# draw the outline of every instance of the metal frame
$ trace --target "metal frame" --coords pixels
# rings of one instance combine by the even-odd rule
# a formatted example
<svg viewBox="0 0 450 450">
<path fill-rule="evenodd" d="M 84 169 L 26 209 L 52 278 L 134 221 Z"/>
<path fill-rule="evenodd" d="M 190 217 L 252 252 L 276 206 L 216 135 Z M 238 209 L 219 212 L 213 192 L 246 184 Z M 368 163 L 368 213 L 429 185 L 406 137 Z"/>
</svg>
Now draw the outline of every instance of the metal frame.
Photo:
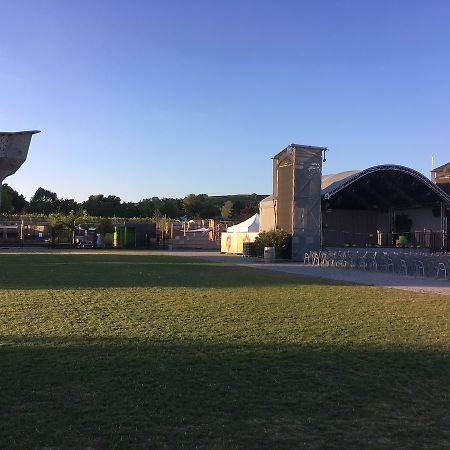
<svg viewBox="0 0 450 450">
<path fill-rule="evenodd" d="M 301 261 L 304 257 L 305 253 L 312 250 L 318 250 L 322 247 L 321 236 L 322 221 L 321 202 L 321 193 L 322 163 L 324 148 L 297 145 L 295 147 L 295 156 L 294 175 L 292 185 L 293 198 L 292 205 L 292 259 Z"/>
<path fill-rule="evenodd" d="M 446 210 L 450 209 L 450 196 L 422 174 L 408 167 L 397 165 L 377 165 L 369 168 L 355 174 L 346 179 L 340 184 L 330 191 L 322 195 L 322 200 L 329 200 L 334 195 L 351 185 L 355 182 L 375 172 L 382 171 L 394 171 L 408 174 L 423 184 L 437 195 L 441 200 L 440 204 L 441 214 L 441 227 L 442 235 L 441 250 L 445 251 L 448 247 L 447 224 Z"/>
</svg>

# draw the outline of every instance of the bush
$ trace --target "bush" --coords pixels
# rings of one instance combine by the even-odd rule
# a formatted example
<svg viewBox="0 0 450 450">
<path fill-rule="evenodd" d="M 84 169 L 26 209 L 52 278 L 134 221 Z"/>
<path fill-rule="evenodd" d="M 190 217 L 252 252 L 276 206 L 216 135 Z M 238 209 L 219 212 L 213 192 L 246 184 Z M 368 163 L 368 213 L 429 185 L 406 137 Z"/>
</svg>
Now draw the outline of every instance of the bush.
<svg viewBox="0 0 450 450">
<path fill-rule="evenodd" d="M 97 232 L 101 235 L 111 234 L 114 233 L 115 229 L 114 225 L 111 219 L 107 218 L 101 218 L 99 224 L 97 227 Z"/>
<path fill-rule="evenodd" d="M 258 256 L 262 256 L 264 252 L 264 247 L 275 247 L 276 258 L 291 258 L 291 235 L 283 230 L 273 230 L 265 232 L 260 232 L 258 236 L 256 237 L 254 242 L 256 251 Z"/>
<path fill-rule="evenodd" d="M 112 248 L 114 245 L 114 235 L 111 233 L 106 233 L 104 237 L 104 246 L 107 248 Z"/>
</svg>

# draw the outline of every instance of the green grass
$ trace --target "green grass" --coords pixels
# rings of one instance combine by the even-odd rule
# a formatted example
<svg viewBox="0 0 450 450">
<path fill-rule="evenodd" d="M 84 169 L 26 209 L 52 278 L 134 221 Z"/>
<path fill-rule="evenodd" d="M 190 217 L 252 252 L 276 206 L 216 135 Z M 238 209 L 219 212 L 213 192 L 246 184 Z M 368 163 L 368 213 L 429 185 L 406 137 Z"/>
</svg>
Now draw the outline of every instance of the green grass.
<svg viewBox="0 0 450 450">
<path fill-rule="evenodd" d="M 441 448 L 450 447 L 449 394 L 450 374 L 449 297 L 367 287 L 174 257 L 150 256 L 144 253 L 56 254 L 0 254 L 0 447 L 7 448 L 327 448 Z"/>
</svg>

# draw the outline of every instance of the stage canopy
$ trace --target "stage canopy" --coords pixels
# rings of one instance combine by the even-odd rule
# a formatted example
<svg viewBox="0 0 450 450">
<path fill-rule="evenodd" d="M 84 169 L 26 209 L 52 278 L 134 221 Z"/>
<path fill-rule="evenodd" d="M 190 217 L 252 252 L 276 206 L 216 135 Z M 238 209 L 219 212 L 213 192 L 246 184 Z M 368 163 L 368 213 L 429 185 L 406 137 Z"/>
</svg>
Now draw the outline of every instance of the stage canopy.
<svg viewBox="0 0 450 450">
<path fill-rule="evenodd" d="M 432 207 L 441 203 L 450 205 L 450 196 L 443 191 L 428 179 L 417 171 L 403 166 L 391 165 L 380 165 L 358 172 L 349 172 L 332 176 L 329 183 L 322 183 L 322 198 L 326 203 L 326 207 L 341 209 L 358 209 L 386 211 L 390 208 L 407 208 Z"/>
</svg>

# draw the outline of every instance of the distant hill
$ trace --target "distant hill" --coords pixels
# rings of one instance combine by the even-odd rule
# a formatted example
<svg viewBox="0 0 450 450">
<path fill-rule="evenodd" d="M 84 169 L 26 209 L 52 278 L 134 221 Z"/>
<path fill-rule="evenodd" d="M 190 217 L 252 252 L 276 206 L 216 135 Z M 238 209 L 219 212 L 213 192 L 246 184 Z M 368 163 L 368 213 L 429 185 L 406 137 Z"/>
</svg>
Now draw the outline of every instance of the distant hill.
<svg viewBox="0 0 450 450">
<path fill-rule="evenodd" d="M 233 194 L 231 195 L 209 196 L 216 204 L 221 205 L 227 201 L 236 202 L 241 202 L 247 204 L 259 203 L 260 201 L 268 196 L 268 194 L 264 195 L 260 194 Z"/>
</svg>

